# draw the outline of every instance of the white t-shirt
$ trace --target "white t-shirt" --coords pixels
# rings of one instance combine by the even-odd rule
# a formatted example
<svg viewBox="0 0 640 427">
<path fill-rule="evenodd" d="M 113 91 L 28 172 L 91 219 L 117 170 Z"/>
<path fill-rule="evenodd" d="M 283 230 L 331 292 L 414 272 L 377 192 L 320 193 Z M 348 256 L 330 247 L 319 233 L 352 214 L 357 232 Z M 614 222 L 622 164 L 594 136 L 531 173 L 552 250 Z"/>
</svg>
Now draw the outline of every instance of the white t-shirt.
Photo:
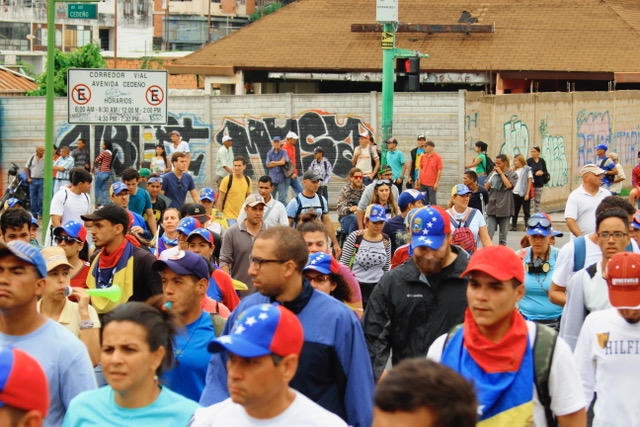
<svg viewBox="0 0 640 427">
<path fill-rule="evenodd" d="M 242 427 L 272 427 L 290 426 L 303 427 L 346 427 L 347 425 L 341 418 L 323 408 L 299 392 L 291 389 L 296 395 L 295 400 L 282 414 L 270 419 L 259 419 L 251 417 L 240 404 L 233 403 L 230 398 L 209 407 L 197 409 L 189 425 L 191 427 L 225 426 Z"/>
<path fill-rule="evenodd" d="M 476 210 L 476 212 L 470 222 L 468 227 L 473 234 L 477 245 L 479 241 L 478 234 L 479 228 L 487 225 L 484 217 L 481 212 Z M 446 211 L 453 216 L 457 221 L 451 221 L 451 232 L 453 233 L 462 220 L 462 222 L 460 226 L 464 226 L 464 220 L 467 210 L 461 214 L 457 212 L 454 208 L 451 208 Z M 473 209 L 472 207 L 467 209 Z"/>
<path fill-rule="evenodd" d="M 266 205 L 264 209 L 263 220 L 267 228 L 279 225 L 288 226 L 289 224 L 285 206 L 280 201 L 276 200 L 272 197 Z M 242 223 L 246 218 L 246 214 L 244 210 L 246 204 L 243 204 L 238 217 L 237 221 Z"/>
<path fill-rule="evenodd" d="M 551 397 L 551 410 L 557 416 L 561 416 L 571 414 L 586 407 L 579 374 L 569 346 L 559 337 L 556 344 L 551 365 L 549 380 L 549 393 Z M 532 382 L 534 406 L 534 426 L 543 427 L 547 426 L 544 408 L 540 403 L 535 387 L 535 383 Z M 436 340 L 429 349 L 427 357 L 433 361 L 440 362 L 447 333 Z M 536 332 L 536 324 L 526 320 L 530 344 L 533 348 Z"/>
<path fill-rule="evenodd" d="M 373 146 L 369 145 L 364 149 L 359 145 L 354 151 L 354 156 L 358 156 L 355 167 L 356 167 L 362 170 L 363 174 L 369 174 L 373 172 L 372 164 L 371 159 L 372 154 L 374 160 L 378 158 L 377 151 Z"/>
<path fill-rule="evenodd" d="M 596 217 L 595 212 L 597 207 L 604 198 L 611 195 L 610 191 L 601 187 L 598 190 L 595 196 L 587 192 L 582 185 L 571 193 L 567 201 L 565 209 L 564 217 L 576 220 L 579 230 L 584 234 L 592 233 L 596 231 Z"/>
<path fill-rule="evenodd" d="M 86 193 L 76 194 L 66 187 L 59 190 L 53 197 L 51 201 L 50 215 L 57 215 L 61 216 L 61 225 L 73 220 L 83 224 L 81 216 L 91 213 L 91 204 L 89 195 Z"/>
<path fill-rule="evenodd" d="M 171 160 L 170 158 L 173 153 L 181 152 L 184 153 L 189 153 L 190 151 L 188 143 L 185 141 L 180 141 L 180 142 L 177 147 L 172 143 L 168 145 L 168 148 L 169 160 Z"/>
<path fill-rule="evenodd" d="M 632 373 L 640 371 L 639 343 L 640 339 L 640 323 L 630 324 L 619 314 L 617 309 L 610 309 L 592 313 L 585 319 L 574 354 L 582 381 L 586 401 L 590 403 L 595 391 L 597 395 L 594 410 L 595 415 L 593 427 L 618 426 L 640 426 L 640 412 L 637 401 L 632 397 L 637 395 L 638 377 Z"/>
</svg>

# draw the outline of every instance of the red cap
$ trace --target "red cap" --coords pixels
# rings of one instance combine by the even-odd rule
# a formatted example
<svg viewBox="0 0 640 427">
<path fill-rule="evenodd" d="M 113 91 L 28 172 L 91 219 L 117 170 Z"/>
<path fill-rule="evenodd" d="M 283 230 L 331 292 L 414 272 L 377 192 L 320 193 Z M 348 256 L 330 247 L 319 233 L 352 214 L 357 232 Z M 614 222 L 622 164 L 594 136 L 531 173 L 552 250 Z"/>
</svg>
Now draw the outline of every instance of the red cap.
<svg viewBox="0 0 640 427">
<path fill-rule="evenodd" d="M 472 256 L 465 271 L 461 275 L 461 277 L 468 275 L 471 271 L 481 271 L 501 281 L 506 281 L 514 278 L 523 284 L 525 275 L 523 261 L 513 250 L 505 246 L 499 245 L 483 248 L 475 252 Z"/>
<path fill-rule="evenodd" d="M 636 254 L 631 252 L 622 252 L 614 255 L 608 262 L 606 269 L 606 278 L 608 285 L 610 303 L 613 307 L 622 308 L 637 308 L 640 304 L 640 254 Z"/>
<path fill-rule="evenodd" d="M 31 356 L 19 349 L 2 347 L 0 351 L 0 406 L 7 406 L 26 411 L 38 410 L 42 416 L 46 418 L 50 402 L 47 378 L 40 364 Z"/>
</svg>

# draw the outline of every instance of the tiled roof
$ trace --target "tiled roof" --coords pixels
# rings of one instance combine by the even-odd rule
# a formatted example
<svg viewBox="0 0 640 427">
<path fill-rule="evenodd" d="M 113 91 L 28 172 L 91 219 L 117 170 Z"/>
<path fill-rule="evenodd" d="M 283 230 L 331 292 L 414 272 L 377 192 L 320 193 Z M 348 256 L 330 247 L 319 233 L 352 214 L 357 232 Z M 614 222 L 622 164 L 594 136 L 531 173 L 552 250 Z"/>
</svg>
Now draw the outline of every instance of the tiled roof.
<svg viewBox="0 0 640 427">
<path fill-rule="evenodd" d="M 4 67 L 0 67 L 0 96 L 22 95 L 27 91 L 36 89 L 37 85 L 32 78 L 23 75 Z"/>
<path fill-rule="evenodd" d="M 399 4 L 399 21 L 408 24 L 456 24 L 462 11 L 468 11 L 483 25 L 495 25 L 495 33 L 479 34 L 443 34 L 401 33 L 397 35 L 396 47 L 428 53 L 431 57 L 421 62 L 422 70 L 445 71 L 521 71 L 640 72 L 640 0 L 401 0 Z M 166 66 L 172 73 L 188 67 L 208 67 L 264 70 L 349 71 L 379 71 L 381 67 L 380 33 L 351 33 L 351 24 L 375 24 L 375 0 L 299 0 L 226 37 Z"/>
</svg>

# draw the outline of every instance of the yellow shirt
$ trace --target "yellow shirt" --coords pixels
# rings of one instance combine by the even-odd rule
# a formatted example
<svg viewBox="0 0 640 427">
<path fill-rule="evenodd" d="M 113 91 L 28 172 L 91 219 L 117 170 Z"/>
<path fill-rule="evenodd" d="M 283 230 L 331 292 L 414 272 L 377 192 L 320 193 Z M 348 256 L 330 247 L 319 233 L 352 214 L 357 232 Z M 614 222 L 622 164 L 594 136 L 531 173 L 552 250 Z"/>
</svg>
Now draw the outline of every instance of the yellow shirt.
<svg viewBox="0 0 640 427">
<path fill-rule="evenodd" d="M 65 298 L 65 304 L 59 317 L 58 322 L 77 337 L 80 337 L 80 331 L 79 324 L 81 320 L 78 304 Z M 96 310 L 93 306 L 89 305 L 88 307 L 89 317 L 92 322 L 93 320 L 93 328 L 100 328 L 101 326 Z M 40 312 L 42 300 L 37 301 L 37 311 Z"/>
<path fill-rule="evenodd" d="M 245 177 L 238 178 L 234 176 L 231 188 L 230 190 L 228 187 L 230 176 L 226 176 L 221 182 L 219 188 L 220 191 L 225 193 L 226 201 L 224 201 L 224 206 L 223 213 L 227 219 L 237 219 L 240 213 L 240 210 L 246 198 L 252 191 L 252 182 L 250 178 L 245 179 Z"/>
</svg>

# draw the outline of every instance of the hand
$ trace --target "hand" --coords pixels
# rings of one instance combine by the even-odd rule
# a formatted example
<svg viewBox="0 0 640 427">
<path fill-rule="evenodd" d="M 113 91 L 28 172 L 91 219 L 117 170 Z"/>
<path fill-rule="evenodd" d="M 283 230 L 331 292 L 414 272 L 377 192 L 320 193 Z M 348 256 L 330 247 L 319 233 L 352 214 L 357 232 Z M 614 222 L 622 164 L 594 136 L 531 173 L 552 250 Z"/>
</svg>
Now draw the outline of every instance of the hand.
<svg viewBox="0 0 640 427">
<path fill-rule="evenodd" d="M 78 308 L 80 312 L 86 311 L 88 314 L 88 306 L 90 301 L 90 297 L 85 289 L 77 287 L 72 287 L 72 295 L 75 295 L 78 304 Z"/>
<path fill-rule="evenodd" d="M 336 243 L 333 248 L 335 254 L 335 258 L 338 259 L 340 258 L 341 254 L 341 249 Z"/>
<path fill-rule="evenodd" d="M 411 184 L 413 183 L 413 180 L 410 176 L 407 180 L 408 183 Z"/>
<path fill-rule="evenodd" d="M 372 173 L 368 175 L 371 180 L 375 180 L 375 175 L 376 174 Z"/>
<path fill-rule="evenodd" d="M 144 230 L 139 226 L 132 226 L 130 230 L 132 234 L 134 234 L 139 235 L 144 233 Z"/>
<path fill-rule="evenodd" d="M 439 183 L 435 183 L 434 186 L 434 191 L 437 191 L 439 188 Z"/>
<path fill-rule="evenodd" d="M 544 174 L 545 173 L 541 170 L 538 171 L 534 174 L 537 176 L 543 176 Z"/>
<path fill-rule="evenodd" d="M 501 174 L 503 173 L 501 169 L 502 168 L 500 168 L 497 166 L 494 167 L 494 172 Z"/>
<path fill-rule="evenodd" d="M 396 184 L 402 184 L 403 180 L 402 178 L 397 178 L 395 181 Z"/>
<path fill-rule="evenodd" d="M 29 177 L 28 176 L 27 181 L 29 184 L 32 183 L 32 179 L 33 178 Z"/>
<path fill-rule="evenodd" d="M 349 210 L 354 213 L 357 211 L 358 207 L 359 206 L 355 205 L 351 207 L 350 206 Z"/>
<path fill-rule="evenodd" d="M 297 180 L 297 173 L 296 175 L 295 173 L 291 175 L 291 178 L 295 180 L 296 178 Z"/>
</svg>

